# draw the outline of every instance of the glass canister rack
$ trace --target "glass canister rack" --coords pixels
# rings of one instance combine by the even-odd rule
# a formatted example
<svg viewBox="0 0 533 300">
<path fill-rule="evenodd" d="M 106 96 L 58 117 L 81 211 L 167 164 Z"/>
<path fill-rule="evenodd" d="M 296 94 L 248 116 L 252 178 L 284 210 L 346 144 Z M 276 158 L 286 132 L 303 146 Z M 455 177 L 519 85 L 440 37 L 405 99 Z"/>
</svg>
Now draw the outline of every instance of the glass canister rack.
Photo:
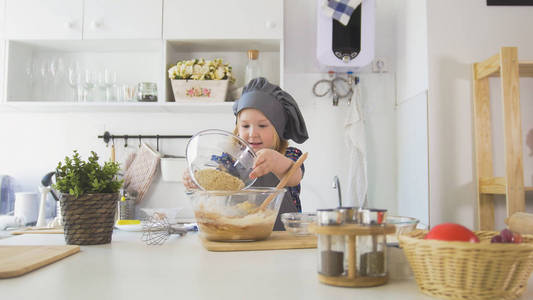
<svg viewBox="0 0 533 300">
<path fill-rule="evenodd" d="M 386 256 L 386 235 L 395 232 L 395 226 L 384 224 L 363 224 L 347 223 L 325 224 L 320 222 L 317 224 L 310 224 L 309 230 L 318 235 L 318 249 L 319 253 L 318 276 L 319 281 L 329 285 L 347 287 L 365 287 L 378 286 L 387 283 L 388 279 Z"/>
</svg>

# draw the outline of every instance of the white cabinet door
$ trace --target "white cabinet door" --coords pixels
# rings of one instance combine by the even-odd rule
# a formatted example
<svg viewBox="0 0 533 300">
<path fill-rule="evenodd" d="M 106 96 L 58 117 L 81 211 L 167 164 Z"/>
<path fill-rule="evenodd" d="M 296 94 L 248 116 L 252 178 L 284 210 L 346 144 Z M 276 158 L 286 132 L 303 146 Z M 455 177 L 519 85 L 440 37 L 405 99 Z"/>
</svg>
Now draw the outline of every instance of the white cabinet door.
<svg viewBox="0 0 533 300">
<path fill-rule="evenodd" d="M 83 0 L 6 0 L 5 9 L 6 13 L 5 21 L 6 39 L 81 39 L 82 35 L 82 19 Z"/>
<path fill-rule="evenodd" d="M 83 39 L 160 39 L 162 27 L 162 0 L 85 0 L 84 21 L 84 26 Z"/>
<path fill-rule="evenodd" d="M 164 39 L 224 39 L 239 38 L 262 39 L 281 39 L 283 35 L 283 0 L 205 0 L 201 1 L 181 0 L 164 0 L 163 35 Z"/>
<path fill-rule="evenodd" d="M 0 0 L 0 39 L 3 39 L 4 37 L 5 29 L 4 25 L 5 25 L 4 19 L 5 21 L 5 16 L 4 12 L 5 6 L 5 2 L 4 0 Z"/>
</svg>

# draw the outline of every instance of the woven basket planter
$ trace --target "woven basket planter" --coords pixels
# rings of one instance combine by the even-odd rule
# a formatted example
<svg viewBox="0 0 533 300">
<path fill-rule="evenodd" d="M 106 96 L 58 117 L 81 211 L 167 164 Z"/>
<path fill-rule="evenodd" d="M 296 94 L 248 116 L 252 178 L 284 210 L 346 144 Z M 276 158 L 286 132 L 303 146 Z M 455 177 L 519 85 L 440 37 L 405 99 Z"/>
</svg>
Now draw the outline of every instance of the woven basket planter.
<svg viewBox="0 0 533 300">
<path fill-rule="evenodd" d="M 451 242 L 423 239 L 428 231 L 416 230 L 399 237 L 401 246 L 404 251 L 415 276 L 419 289 L 424 293 L 438 298 L 449 299 L 516 299 L 525 291 L 529 278 L 533 270 L 533 235 L 523 235 L 524 241 L 520 244 L 491 244 L 490 239 L 499 233 L 488 231 L 475 231 L 481 243 Z"/>
<path fill-rule="evenodd" d="M 101 194 L 89 194 L 83 195 L 78 198 L 70 195 L 63 194 L 60 199 L 61 211 L 63 219 L 65 240 L 68 245 L 85 245 L 106 244 L 111 242 L 117 204 L 119 197 L 119 193 L 103 193 Z"/>
</svg>

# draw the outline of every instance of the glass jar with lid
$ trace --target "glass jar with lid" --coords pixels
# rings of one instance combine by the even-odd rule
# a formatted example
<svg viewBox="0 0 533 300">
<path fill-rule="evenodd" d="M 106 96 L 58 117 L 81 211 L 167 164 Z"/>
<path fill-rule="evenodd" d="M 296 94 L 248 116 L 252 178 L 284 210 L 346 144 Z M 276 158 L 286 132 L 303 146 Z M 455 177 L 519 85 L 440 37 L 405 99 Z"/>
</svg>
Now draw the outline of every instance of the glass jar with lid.
<svg viewBox="0 0 533 300">
<path fill-rule="evenodd" d="M 318 273 L 325 276 L 340 276 L 344 273 L 345 241 L 343 235 L 318 234 L 318 238 L 317 243 L 320 253 L 318 257 Z M 331 209 L 319 209 L 317 212 L 317 221 L 319 226 L 340 226 L 343 222 L 341 216 L 337 210 Z"/>
<path fill-rule="evenodd" d="M 152 82 L 140 82 L 137 86 L 136 97 L 138 102 L 157 102 L 158 100 L 157 84 Z"/>
</svg>

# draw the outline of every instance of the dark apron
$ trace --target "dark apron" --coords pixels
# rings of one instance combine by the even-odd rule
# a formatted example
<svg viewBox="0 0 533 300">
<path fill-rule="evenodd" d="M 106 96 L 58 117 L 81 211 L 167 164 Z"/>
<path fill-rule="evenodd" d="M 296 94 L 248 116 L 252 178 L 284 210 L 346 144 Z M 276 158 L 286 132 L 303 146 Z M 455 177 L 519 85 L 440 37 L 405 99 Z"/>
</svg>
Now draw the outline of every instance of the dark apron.
<svg viewBox="0 0 533 300">
<path fill-rule="evenodd" d="M 279 210 L 274 227 L 273 231 L 281 231 L 285 230 L 284 226 L 281 221 L 280 216 L 282 213 L 293 212 L 298 212 L 298 211 L 291 198 L 290 192 L 287 190 L 284 195 L 284 197 Z M 279 183 L 279 179 L 272 173 L 270 173 L 261 177 L 260 177 L 254 182 L 253 187 L 275 187 Z"/>
</svg>

